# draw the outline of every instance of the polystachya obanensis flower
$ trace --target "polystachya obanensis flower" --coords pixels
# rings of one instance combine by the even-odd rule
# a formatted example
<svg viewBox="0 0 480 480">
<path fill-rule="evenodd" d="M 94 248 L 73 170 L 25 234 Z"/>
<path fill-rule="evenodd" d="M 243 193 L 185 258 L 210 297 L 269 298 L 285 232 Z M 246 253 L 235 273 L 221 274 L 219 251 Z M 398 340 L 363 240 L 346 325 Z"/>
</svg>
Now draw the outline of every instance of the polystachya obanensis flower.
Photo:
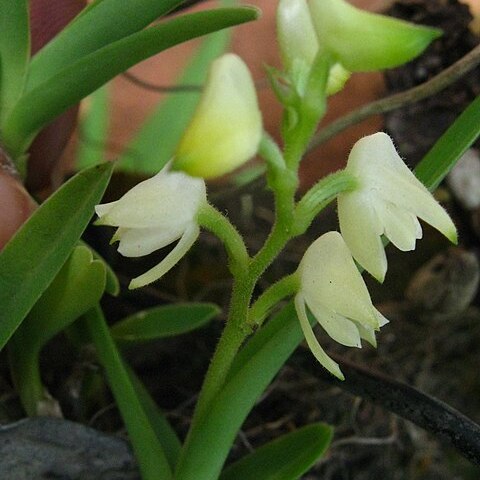
<svg viewBox="0 0 480 480">
<path fill-rule="evenodd" d="M 373 305 L 365 284 L 341 235 L 337 232 L 328 232 L 320 237 L 308 248 L 301 261 L 297 271 L 300 287 L 295 297 L 295 308 L 308 345 L 315 357 L 327 370 L 340 379 L 344 377 L 337 363 L 330 358 L 321 347 L 312 330 L 307 314 L 307 307 L 328 335 L 340 344 L 351 347 L 361 347 L 361 338 L 376 347 L 375 332 L 388 322 Z"/>
<path fill-rule="evenodd" d="M 136 257 L 143 256 L 166 246 L 179 239 L 178 243 L 166 257 L 155 267 L 131 281 L 129 288 L 133 289 L 149 284 L 162 276 L 174 266 L 187 252 L 199 235 L 199 226 L 196 219 L 199 210 L 206 202 L 206 187 L 203 179 L 191 177 L 182 172 L 171 172 L 168 165 L 155 176 L 138 184 L 117 201 L 96 206 L 95 210 L 98 216 L 97 225 L 106 225 L 118 227 L 111 242 L 119 241 L 118 252 L 127 257 Z"/>
<path fill-rule="evenodd" d="M 179 143 L 173 159 L 172 169 L 181 170 L 191 175 L 205 178 L 214 178 L 230 172 L 243 164 L 256 154 L 263 131 L 261 113 L 259 109 L 254 83 L 246 64 L 236 54 L 225 54 L 212 63 L 205 87 L 191 121 Z"/>
<path fill-rule="evenodd" d="M 385 235 L 396 247 L 403 251 L 409 251 L 415 248 L 416 240 L 422 238 L 422 229 L 417 217 L 423 220 L 439 231 L 453 243 L 457 243 L 457 234 L 455 226 L 447 213 L 401 159 L 394 146 L 390 136 L 380 132 L 361 139 L 355 144 L 349 156 L 346 171 L 356 178 L 358 185 L 356 189 L 338 195 L 338 213 L 341 232 L 356 261 L 379 281 L 383 281 L 387 268 L 387 261 L 381 235 Z"/>
</svg>

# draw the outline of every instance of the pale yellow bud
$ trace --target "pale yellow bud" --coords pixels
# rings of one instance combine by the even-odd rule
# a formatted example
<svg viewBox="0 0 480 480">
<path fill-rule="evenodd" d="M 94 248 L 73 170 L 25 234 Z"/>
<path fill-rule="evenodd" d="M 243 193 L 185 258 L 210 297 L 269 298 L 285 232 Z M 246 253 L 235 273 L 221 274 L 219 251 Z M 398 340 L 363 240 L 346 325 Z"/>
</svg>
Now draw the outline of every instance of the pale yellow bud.
<svg viewBox="0 0 480 480">
<path fill-rule="evenodd" d="M 247 67 L 238 55 L 226 54 L 213 62 L 206 84 L 196 111 L 179 144 L 173 160 L 172 169 L 185 171 L 189 175 L 206 178 L 215 178 L 230 172 L 246 162 L 256 154 L 262 135 L 262 119 L 258 104 L 254 83 Z"/>
</svg>

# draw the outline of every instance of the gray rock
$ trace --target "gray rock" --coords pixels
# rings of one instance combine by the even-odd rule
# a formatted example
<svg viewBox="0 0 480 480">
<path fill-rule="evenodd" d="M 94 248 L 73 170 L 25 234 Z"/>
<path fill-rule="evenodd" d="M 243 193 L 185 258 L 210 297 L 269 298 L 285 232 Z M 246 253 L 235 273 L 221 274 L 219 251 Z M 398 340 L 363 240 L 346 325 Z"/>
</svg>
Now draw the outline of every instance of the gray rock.
<svg viewBox="0 0 480 480">
<path fill-rule="evenodd" d="M 72 480 L 139 480 L 140 478 L 133 455 L 127 443 L 122 439 L 106 435 L 86 426 L 57 418 L 40 417 L 24 420 L 8 425 L 0 426 L 0 479 L 5 480 L 32 480 L 39 479 Z"/>
</svg>

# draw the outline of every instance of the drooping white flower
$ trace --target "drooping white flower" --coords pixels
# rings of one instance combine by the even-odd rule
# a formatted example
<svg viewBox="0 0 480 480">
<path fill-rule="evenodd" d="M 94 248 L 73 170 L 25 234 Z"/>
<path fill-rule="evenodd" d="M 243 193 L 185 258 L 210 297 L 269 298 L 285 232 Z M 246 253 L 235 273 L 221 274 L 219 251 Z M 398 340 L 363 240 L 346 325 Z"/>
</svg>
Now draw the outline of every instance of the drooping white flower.
<svg viewBox="0 0 480 480">
<path fill-rule="evenodd" d="M 318 342 L 312 330 L 307 314 L 307 307 L 330 337 L 339 343 L 351 347 L 361 347 L 361 338 L 376 347 L 375 331 L 388 322 L 373 305 L 365 284 L 341 235 L 337 232 L 328 232 L 316 240 L 307 250 L 301 261 L 297 271 L 300 282 L 300 288 L 295 298 L 295 307 L 309 348 L 321 364 L 336 377 L 345 379 L 338 365 L 327 355 Z"/>
<path fill-rule="evenodd" d="M 369 12 L 355 7 L 345 0 L 309 0 L 309 6 L 312 20 L 320 46 L 334 56 L 335 60 L 348 70 L 352 72 L 359 71 L 372 71 L 395 67 L 407 62 L 421 54 L 432 41 L 441 35 L 441 31 L 433 28 L 414 24 L 386 16 Z"/>
<path fill-rule="evenodd" d="M 181 170 L 191 175 L 206 178 L 214 178 L 230 172 L 250 159 L 256 154 L 263 131 L 261 113 L 259 109 L 254 83 L 247 67 L 240 57 L 234 54 L 225 54 L 212 63 L 204 90 L 193 117 L 178 146 L 173 160 L 172 169 Z"/>
<path fill-rule="evenodd" d="M 136 257 L 143 256 L 166 246 L 179 239 L 178 243 L 168 255 L 155 267 L 131 281 L 129 288 L 133 289 L 149 284 L 162 276 L 174 266 L 187 252 L 199 235 L 199 228 L 196 217 L 200 207 L 206 203 L 206 188 L 203 179 L 191 177 L 181 172 L 170 172 L 168 165 L 153 177 L 138 184 L 117 201 L 96 206 L 95 210 L 98 216 L 97 225 L 106 225 L 118 227 L 111 242 L 119 241 L 118 252 L 127 257 Z"/>
<path fill-rule="evenodd" d="M 379 281 L 383 281 L 387 268 L 387 261 L 381 235 L 385 235 L 396 247 L 403 251 L 409 251 L 415 248 L 416 240 L 422 238 L 422 229 L 417 217 L 425 221 L 453 242 L 457 243 L 457 234 L 455 226 L 447 213 L 426 188 L 414 175 L 399 156 L 389 136 L 382 132 L 362 138 L 355 144 L 349 156 L 346 170 L 358 179 L 358 189 L 338 195 L 338 213 L 341 232 L 356 261 Z"/>
</svg>

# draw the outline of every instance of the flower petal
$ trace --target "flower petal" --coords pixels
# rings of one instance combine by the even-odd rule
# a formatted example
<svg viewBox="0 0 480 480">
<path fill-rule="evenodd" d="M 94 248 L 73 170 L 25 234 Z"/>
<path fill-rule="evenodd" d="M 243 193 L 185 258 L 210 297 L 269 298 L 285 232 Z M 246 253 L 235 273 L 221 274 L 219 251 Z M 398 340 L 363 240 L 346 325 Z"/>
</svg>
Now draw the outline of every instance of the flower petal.
<svg viewBox="0 0 480 480">
<path fill-rule="evenodd" d="M 201 203 L 206 200 L 206 188 L 203 180 L 191 177 L 181 172 L 168 172 L 164 169 L 153 177 L 140 183 L 130 190 L 119 200 L 112 204 L 100 205 L 99 207 L 111 206 L 102 217 L 103 224 L 132 228 L 148 228 L 159 226 L 166 228 L 170 226 L 186 224 L 192 221 L 196 214 Z"/>
<path fill-rule="evenodd" d="M 417 216 L 438 230 L 455 244 L 457 240 L 457 234 L 455 226 L 445 210 L 439 204 L 403 161 L 397 152 L 391 138 L 383 132 L 378 133 L 360 139 L 353 147 L 348 160 L 347 169 L 353 174 L 359 177 L 364 188 L 372 197 L 372 201 L 377 204 L 379 200 L 392 203 L 405 210 Z"/>
<path fill-rule="evenodd" d="M 301 290 L 309 305 L 322 305 L 343 316 L 375 329 L 379 328 L 377 316 L 365 284 L 353 260 L 350 252 L 341 235 L 337 232 L 328 232 L 316 240 L 307 250 L 298 268 L 300 274 Z"/>
<path fill-rule="evenodd" d="M 337 199 L 340 230 L 344 239 L 356 261 L 367 271 L 379 281 L 383 283 L 387 269 L 387 261 L 384 248 L 380 236 L 383 231 L 383 226 L 380 222 L 376 213 L 375 209 L 367 195 L 354 191 L 355 192 L 340 194 Z"/>
<path fill-rule="evenodd" d="M 377 173 L 381 178 L 384 185 L 381 191 L 381 195 L 387 197 L 389 201 L 407 210 L 435 228 L 451 241 L 457 244 L 457 231 L 455 226 L 448 214 L 425 187 L 418 181 L 411 172 L 411 179 L 396 175 L 396 173 L 383 168 Z M 387 194 L 386 184 L 394 185 L 394 188 L 390 188 Z"/>
<path fill-rule="evenodd" d="M 379 201 L 374 205 L 380 220 L 384 227 L 384 234 L 400 251 L 410 251 L 415 249 L 417 238 L 422 238 L 422 231 L 418 221 L 415 215 L 398 207 L 390 202 Z"/>
<path fill-rule="evenodd" d="M 147 255 L 170 244 L 181 237 L 185 230 L 183 225 L 180 227 L 166 229 L 162 227 L 135 229 L 125 229 L 121 228 L 114 236 L 115 240 L 119 240 L 118 252 L 125 257 L 138 257 Z"/>
<path fill-rule="evenodd" d="M 372 346 L 375 348 L 377 347 L 377 342 L 375 332 L 373 329 L 357 324 L 357 325 L 359 332 L 360 337 L 367 342 Z"/>
<path fill-rule="evenodd" d="M 304 298 L 298 293 L 295 298 L 295 307 L 304 336 L 311 351 L 315 357 L 328 371 L 341 380 L 344 380 L 345 378 L 337 363 L 335 362 L 327 355 L 318 342 L 313 332 L 306 314 Z"/>
<path fill-rule="evenodd" d="M 318 303 L 309 298 L 305 297 L 306 303 L 321 326 L 332 339 L 341 344 L 350 347 L 354 347 L 361 348 L 361 341 L 358 329 L 353 322 Z"/>
<path fill-rule="evenodd" d="M 173 249 L 159 264 L 140 276 L 133 279 L 132 280 L 129 285 L 129 289 L 135 289 L 151 283 L 159 279 L 173 267 L 187 252 L 191 247 L 199 235 L 199 228 L 196 224 L 192 224 L 187 229 L 181 239 Z"/>
<path fill-rule="evenodd" d="M 109 203 L 97 205 L 95 207 L 95 212 L 99 218 L 97 220 L 95 223 L 97 225 L 106 225 L 105 220 L 103 217 L 118 203 L 118 201 L 114 201 Z"/>
<path fill-rule="evenodd" d="M 357 322 L 354 322 L 359 330 L 360 337 L 366 341 L 375 348 L 377 347 L 377 342 L 375 332 L 375 330 L 367 326 L 362 325 Z M 378 319 L 379 327 L 382 327 L 390 321 L 384 317 L 379 311 L 375 309 L 377 318 Z"/>
</svg>

